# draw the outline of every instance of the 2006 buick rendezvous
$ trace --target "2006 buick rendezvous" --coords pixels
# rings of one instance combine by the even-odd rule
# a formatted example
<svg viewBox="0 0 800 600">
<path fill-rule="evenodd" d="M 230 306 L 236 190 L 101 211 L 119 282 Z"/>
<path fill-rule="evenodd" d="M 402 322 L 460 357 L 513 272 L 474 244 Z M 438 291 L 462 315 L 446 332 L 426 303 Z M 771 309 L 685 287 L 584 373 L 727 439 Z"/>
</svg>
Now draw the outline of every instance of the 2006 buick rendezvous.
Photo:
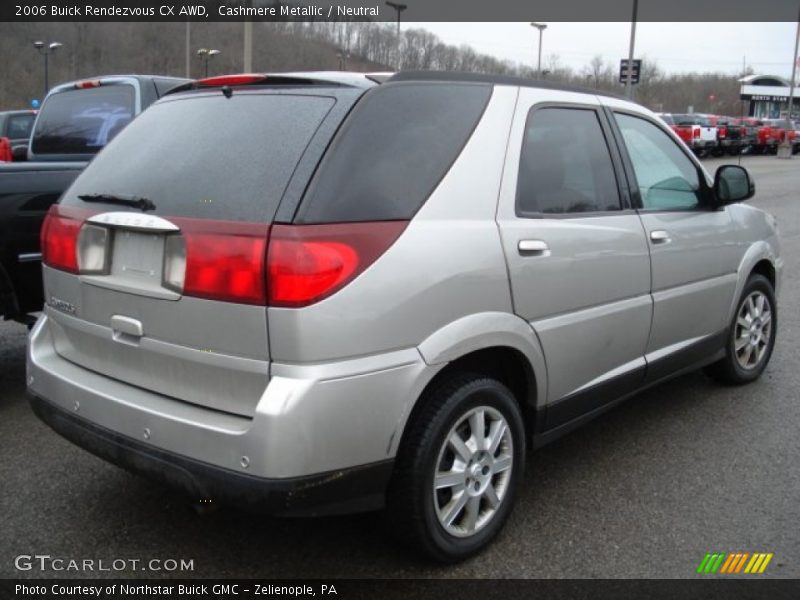
<svg viewBox="0 0 800 600">
<path fill-rule="evenodd" d="M 28 359 L 29 388 L 36 413 L 63 436 L 108 460 L 206 497 L 281 514 L 326 514 L 388 507 L 398 531 L 435 559 L 454 562 L 485 547 L 504 525 L 521 480 L 527 447 L 542 445 L 640 389 L 699 366 L 728 383 L 746 383 L 760 376 L 769 360 L 776 334 L 776 295 L 782 265 L 773 217 L 738 202 L 755 192 L 747 171 L 737 166 L 721 166 L 713 181 L 679 139 L 653 113 L 623 99 L 539 82 L 437 73 L 401 73 L 379 83 L 364 75 L 309 73 L 220 77 L 185 85 L 150 107 L 100 153 L 49 214 L 42 233 L 47 307 L 31 334 Z"/>
</svg>

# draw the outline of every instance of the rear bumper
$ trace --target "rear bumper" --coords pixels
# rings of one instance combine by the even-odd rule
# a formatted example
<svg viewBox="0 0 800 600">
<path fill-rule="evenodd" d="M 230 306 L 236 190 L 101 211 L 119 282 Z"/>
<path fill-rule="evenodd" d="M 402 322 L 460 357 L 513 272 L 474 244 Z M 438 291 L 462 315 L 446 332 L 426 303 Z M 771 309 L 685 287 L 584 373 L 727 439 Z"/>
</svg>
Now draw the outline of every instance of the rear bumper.
<svg viewBox="0 0 800 600">
<path fill-rule="evenodd" d="M 84 449 L 112 463 L 185 492 L 190 500 L 197 502 L 208 501 L 219 502 L 258 512 L 288 516 L 341 514 L 381 508 L 393 465 L 393 460 L 310 476 L 282 479 L 265 479 L 221 468 L 158 449 L 93 424 L 39 397 L 31 394 L 30 403 L 37 416 L 59 434 Z"/>
<path fill-rule="evenodd" d="M 405 418 L 417 391 L 436 370 L 426 365 L 416 349 L 400 350 L 378 355 L 315 365 L 272 364 L 271 377 L 252 418 L 226 413 L 163 396 L 76 365 L 57 354 L 47 310 L 32 330 L 28 343 L 27 372 L 28 388 L 39 416 L 65 437 L 112 462 L 174 484 L 197 497 L 224 498 L 233 503 L 248 506 L 266 505 L 268 511 L 281 514 L 349 512 L 379 507 Z M 329 484 L 344 485 L 344 498 L 327 491 L 318 497 L 311 491 Z M 326 504 L 318 510 L 314 505 L 318 499 Z"/>
</svg>

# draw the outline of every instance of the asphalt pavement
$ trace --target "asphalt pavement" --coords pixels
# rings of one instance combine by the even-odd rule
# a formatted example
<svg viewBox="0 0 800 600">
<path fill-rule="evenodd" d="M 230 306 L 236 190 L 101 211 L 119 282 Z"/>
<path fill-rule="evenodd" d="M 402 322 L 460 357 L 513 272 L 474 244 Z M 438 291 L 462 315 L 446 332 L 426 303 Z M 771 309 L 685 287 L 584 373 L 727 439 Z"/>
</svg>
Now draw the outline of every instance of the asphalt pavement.
<svg viewBox="0 0 800 600">
<path fill-rule="evenodd" d="M 757 196 L 750 202 L 777 215 L 786 265 L 779 303 L 778 336 L 773 358 L 761 380 L 744 388 L 721 387 L 699 373 L 690 374 L 639 395 L 577 431 L 531 455 L 524 485 L 506 529 L 490 549 L 463 564 L 448 567 L 432 566 L 403 551 L 385 534 L 384 514 L 314 519 L 272 519 L 224 509 L 199 515 L 178 493 L 111 466 L 65 441 L 36 419 L 27 403 L 24 388 L 25 327 L 10 323 L 0 324 L 0 577 L 161 576 L 290 578 L 373 577 L 545 577 L 583 577 L 670 578 L 693 577 L 706 552 L 770 552 L 775 554 L 763 577 L 800 577 L 800 322 L 800 265 L 800 156 L 788 161 L 766 156 L 741 159 L 757 180 Z M 148 560 L 192 560 L 193 571 L 143 571 L 136 568 L 102 572 L 15 570 L 15 556 L 36 554 L 80 561 Z M 712 171 L 722 160 L 704 162 Z"/>
</svg>

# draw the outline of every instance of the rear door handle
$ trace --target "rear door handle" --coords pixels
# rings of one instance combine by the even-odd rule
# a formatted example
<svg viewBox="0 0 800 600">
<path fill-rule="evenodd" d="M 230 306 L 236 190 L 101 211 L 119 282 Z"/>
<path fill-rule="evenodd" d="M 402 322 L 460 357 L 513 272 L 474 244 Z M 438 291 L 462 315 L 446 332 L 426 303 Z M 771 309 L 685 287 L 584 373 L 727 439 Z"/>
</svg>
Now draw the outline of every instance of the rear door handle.
<svg viewBox="0 0 800 600">
<path fill-rule="evenodd" d="M 525 256 L 550 256 L 550 250 L 548 244 L 541 240 L 521 240 L 518 244 L 518 250 L 520 255 Z"/>
<path fill-rule="evenodd" d="M 653 244 L 669 244 L 672 240 L 668 232 L 664 230 L 653 230 L 650 234 L 650 239 Z"/>
</svg>

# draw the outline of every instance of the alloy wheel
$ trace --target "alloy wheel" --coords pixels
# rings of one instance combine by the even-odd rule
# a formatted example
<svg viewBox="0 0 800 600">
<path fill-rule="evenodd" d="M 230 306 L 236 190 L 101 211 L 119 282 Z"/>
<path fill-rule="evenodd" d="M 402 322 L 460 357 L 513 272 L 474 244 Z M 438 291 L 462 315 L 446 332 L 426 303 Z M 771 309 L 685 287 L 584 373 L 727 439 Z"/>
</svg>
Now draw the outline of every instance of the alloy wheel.
<svg viewBox="0 0 800 600">
<path fill-rule="evenodd" d="M 772 334 L 772 308 L 768 297 L 760 291 L 754 291 L 742 302 L 737 316 L 734 343 L 736 359 L 740 367 L 746 370 L 756 369 L 761 363 L 768 349 Z"/>
<path fill-rule="evenodd" d="M 485 406 L 478 406 L 463 415 L 449 431 L 440 449 L 433 478 L 433 500 L 439 522 L 446 532 L 456 537 L 469 537 L 481 530 L 492 520 L 503 501 L 508 490 L 513 468 L 513 442 L 510 428 L 505 418 L 498 410 Z"/>
</svg>

